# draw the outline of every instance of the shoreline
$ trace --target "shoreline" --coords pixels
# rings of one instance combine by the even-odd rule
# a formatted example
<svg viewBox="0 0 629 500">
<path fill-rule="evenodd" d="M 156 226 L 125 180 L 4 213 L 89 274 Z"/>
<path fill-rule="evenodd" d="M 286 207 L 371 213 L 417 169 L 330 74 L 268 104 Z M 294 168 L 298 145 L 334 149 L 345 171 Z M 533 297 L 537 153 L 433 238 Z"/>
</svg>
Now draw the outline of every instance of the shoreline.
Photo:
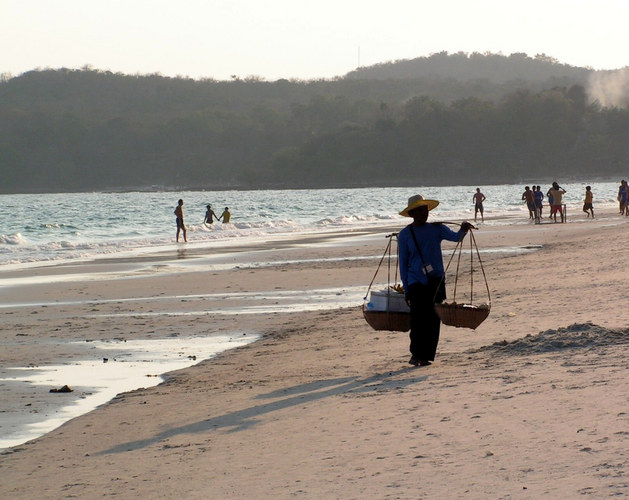
<svg viewBox="0 0 629 500">
<path fill-rule="evenodd" d="M 62 263 L 95 257 L 103 259 L 120 257 L 119 252 L 143 260 L 147 251 L 153 253 L 159 249 L 170 253 L 175 249 L 173 221 L 170 217 L 171 209 L 164 210 L 164 204 L 170 205 L 169 196 L 162 193 L 139 193 L 135 196 L 89 193 L 79 196 L 67 195 L 75 210 L 65 214 L 56 212 L 56 196 L 42 196 L 40 200 L 43 217 L 30 215 L 31 200 L 16 198 L 16 209 L 25 215 L 18 220 L 8 219 L 2 226 L 0 237 L 0 271 L 11 271 L 13 265 L 26 267 L 31 263 Z M 232 193 L 223 203 L 234 204 L 233 224 L 207 225 L 202 223 L 206 202 L 220 203 L 216 193 L 192 192 L 180 193 L 186 201 L 190 241 L 187 253 L 202 248 L 219 248 L 221 244 L 232 246 L 240 237 L 245 241 L 299 238 L 301 234 L 311 234 L 329 231 L 343 232 L 363 229 L 377 231 L 388 226 L 396 226 L 399 220 L 397 203 L 392 200 L 405 199 L 409 193 L 408 188 L 383 188 L 383 189 L 289 192 Z M 500 224 L 526 223 L 525 208 L 521 200 L 521 187 L 514 185 L 486 186 L 488 200 L 485 207 L 487 225 Z M 426 187 L 424 194 L 438 197 L 442 202 L 434 217 L 456 221 L 473 218 L 470 188 L 465 186 Z M 594 185 L 597 211 L 610 209 L 616 205 L 615 198 L 618 188 L 614 183 Z M 571 183 L 566 201 L 570 219 L 577 220 L 581 213 L 583 185 Z"/>
<path fill-rule="evenodd" d="M 256 336 L 243 333 L 238 336 L 235 332 L 231 335 L 215 335 L 208 338 L 172 338 L 136 341 L 132 340 L 94 341 L 85 342 L 71 341 L 64 344 L 64 352 L 74 351 L 70 363 L 67 358 L 62 364 L 31 365 L 22 367 L 0 368 L 0 392 L 4 401 L 0 418 L 0 452 L 42 436 L 74 418 L 89 412 L 109 402 L 119 394 L 157 385 L 166 380 L 165 374 L 197 364 L 197 359 L 211 359 L 221 352 L 257 340 Z M 63 387 L 68 387 L 68 393 L 53 395 L 49 394 Z"/>
<path fill-rule="evenodd" d="M 385 246 L 384 232 L 343 237 L 333 244 L 309 241 L 232 254 L 227 259 L 254 262 L 260 255 L 275 265 L 202 271 L 183 265 L 174 273 L 136 273 L 122 279 L 16 285 L 0 289 L 0 297 L 15 304 L 26 299 L 43 303 L 61 302 L 56 307 L 4 307 L 2 316 L 7 366 L 36 358 L 44 365 L 73 358 L 64 348 L 69 340 L 161 339 L 175 332 L 195 337 L 236 330 L 261 334 L 257 341 L 172 373 L 160 385 L 124 393 L 38 439 L 0 453 L 1 495 L 25 499 L 35 488 L 41 498 L 54 498 L 68 491 L 84 496 L 108 494 L 200 498 L 208 483 L 217 497 L 288 496 L 360 498 L 368 494 L 417 498 L 414 476 L 427 477 L 423 495 L 441 495 L 446 477 L 452 494 L 523 497 L 583 491 L 589 486 L 596 495 L 624 490 L 617 480 L 592 473 L 596 464 L 607 460 L 615 471 L 626 466 L 627 435 L 618 432 L 626 424 L 627 376 L 622 369 L 626 343 L 610 333 L 627 325 L 620 263 L 613 249 L 629 242 L 620 221 L 609 215 L 584 224 L 482 226 L 475 234 L 480 249 L 535 246 L 535 251 L 516 254 L 486 251 L 483 260 L 492 292 L 492 313 L 476 331 L 443 327 L 437 362 L 427 369 L 409 369 L 407 333 L 372 331 L 361 316 L 360 307 L 286 313 L 220 315 L 224 307 L 251 308 L 253 295 L 281 310 L 280 293 L 292 292 L 307 304 L 320 289 L 366 289 Z M 487 347 L 505 341 L 507 346 L 530 335 L 575 325 L 594 324 L 606 342 L 561 349 L 548 342 L 548 352 L 518 352 L 516 356 Z M 581 326 L 573 338 L 580 338 L 589 327 Z M 143 481 L 148 471 L 161 481 Z M 66 473 L 71 464 L 80 482 Z M 108 262 L 102 268 L 125 264 Z"/>
<path fill-rule="evenodd" d="M 234 254 L 240 255 L 249 252 L 275 251 L 306 246 L 310 244 L 331 245 L 336 241 L 347 241 L 348 237 L 373 237 L 400 231 L 409 221 L 388 221 L 381 225 L 371 225 L 343 228 L 323 228 L 273 234 L 262 236 L 247 236 L 215 240 L 202 240 L 151 246 L 143 246 L 111 253 L 96 254 L 89 256 L 6 264 L 0 264 L 0 271 L 3 277 L 25 276 L 32 275 L 36 269 L 38 275 L 71 274 L 72 268 L 88 269 L 92 267 L 100 269 L 106 268 L 136 271 L 156 266 L 163 262 L 176 262 L 180 264 L 192 260 L 208 262 L 226 260 Z M 483 230 L 506 230 L 514 226 L 538 228 L 560 224 L 543 217 L 541 224 L 534 225 L 523 212 L 514 214 L 487 215 L 484 222 L 471 222 Z M 596 223 L 601 218 L 609 223 L 622 224 L 624 219 L 615 212 L 613 207 L 606 207 L 598 213 Z M 567 224 L 590 223 L 590 220 L 579 215 L 570 217 Z M 434 220 L 450 224 L 460 224 L 460 222 L 441 221 L 438 215 Z M 4 285 L 0 277 L 0 289 Z M 473 213 L 469 219 L 460 219 L 472 221 Z"/>
<path fill-rule="evenodd" d="M 249 252 L 259 252 L 284 249 L 311 244 L 325 244 L 341 238 L 366 236 L 395 231 L 398 225 L 391 223 L 381 226 L 351 228 L 344 230 L 338 228 L 269 235 L 263 237 L 248 237 L 220 240 L 207 240 L 176 243 L 154 247 L 140 247 L 133 250 L 126 250 L 116 253 L 96 255 L 84 258 L 77 258 L 9 264 L 3 264 L 2 275 L 31 275 L 36 267 L 38 274 L 63 274 L 75 267 L 83 269 L 90 266 L 102 268 L 107 266 L 139 269 L 164 262 L 176 262 L 202 258 L 208 260 L 229 258 L 233 254 L 243 254 Z"/>
</svg>

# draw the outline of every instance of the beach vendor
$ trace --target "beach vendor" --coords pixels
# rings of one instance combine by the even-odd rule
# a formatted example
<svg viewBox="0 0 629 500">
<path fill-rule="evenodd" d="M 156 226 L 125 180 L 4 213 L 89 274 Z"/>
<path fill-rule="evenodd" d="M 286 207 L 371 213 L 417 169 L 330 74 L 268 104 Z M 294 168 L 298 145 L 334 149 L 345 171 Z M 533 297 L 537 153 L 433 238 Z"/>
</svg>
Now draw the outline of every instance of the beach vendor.
<svg viewBox="0 0 629 500">
<path fill-rule="evenodd" d="M 473 225 L 464 221 L 457 233 L 441 223 L 427 223 L 429 212 L 440 203 L 435 200 L 424 199 L 421 195 L 415 195 L 408 199 L 408 205 L 399 215 L 413 218 L 413 222 L 399 232 L 398 239 L 400 273 L 411 315 L 410 346 L 411 357 L 409 363 L 415 366 L 429 366 L 435 357 L 439 338 L 441 321 L 434 308 L 434 302 L 441 302 L 446 298 L 443 261 L 440 241 L 446 240 L 456 242 L 463 238 Z"/>
</svg>

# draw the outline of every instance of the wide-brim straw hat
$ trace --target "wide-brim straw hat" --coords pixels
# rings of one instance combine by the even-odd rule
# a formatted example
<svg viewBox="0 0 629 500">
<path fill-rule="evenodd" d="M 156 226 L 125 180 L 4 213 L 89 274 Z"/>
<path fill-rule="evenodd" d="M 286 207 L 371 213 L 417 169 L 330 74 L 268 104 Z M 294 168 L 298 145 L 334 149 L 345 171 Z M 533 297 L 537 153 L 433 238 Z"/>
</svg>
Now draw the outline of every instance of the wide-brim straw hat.
<svg viewBox="0 0 629 500">
<path fill-rule="evenodd" d="M 398 214 L 407 217 L 411 217 L 409 214 L 410 211 L 421 206 L 427 206 L 429 211 L 433 209 L 439 205 L 439 201 L 436 200 L 426 199 L 421 195 L 417 194 L 418 195 L 411 196 L 408 200 L 408 204 L 406 208 Z"/>
</svg>

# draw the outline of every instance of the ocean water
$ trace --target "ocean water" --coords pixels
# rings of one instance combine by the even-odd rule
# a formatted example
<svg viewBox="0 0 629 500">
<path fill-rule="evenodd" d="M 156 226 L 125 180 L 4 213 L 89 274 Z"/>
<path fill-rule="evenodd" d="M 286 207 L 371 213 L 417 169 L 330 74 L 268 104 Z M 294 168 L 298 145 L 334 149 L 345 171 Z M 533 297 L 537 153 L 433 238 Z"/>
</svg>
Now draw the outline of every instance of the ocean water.
<svg viewBox="0 0 629 500">
<path fill-rule="evenodd" d="M 212 244 L 220 241 L 227 245 L 236 239 L 266 239 L 276 234 L 321 232 L 390 226 L 399 223 L 401 228 L 408 221 L 397 214 L 405 207 L 408 198 L 417 193 L 440 200 L 440 205 L 431 214 L 431 220 L 455 221 L 470 220 L 474 217 L 472 198 L 477 186 L 451 186 L 445 187 L 374 188 L 350 189 L 160 192 L 22 194 L 0 195 L 0 270 L 26 264 L 62 260 L 96 258 L 123 252 L 133 252 L 175 244 L 175 217 L 173 212 L 179 198 L 184 199 L 184 214 L 190 244 Z M 528 212 L 521 198 L 525 185 L 504 185 L 480 186 L 487 199 L 485 203 L 486 224 L 528 223 Z M 595 209 L 615 205 L 619 182 L 591 183 Z M 564 199 L 569 215 L 580 215 L 586 183 L 561 184 L 567 191 Z M 230 224 L 202 224 L 207 204 L 211 204 L 218 216 L 227 205 L 232 215 Z M 546 192 L 550 186 L 544 184 L 541 191 Z"/>
</svg>

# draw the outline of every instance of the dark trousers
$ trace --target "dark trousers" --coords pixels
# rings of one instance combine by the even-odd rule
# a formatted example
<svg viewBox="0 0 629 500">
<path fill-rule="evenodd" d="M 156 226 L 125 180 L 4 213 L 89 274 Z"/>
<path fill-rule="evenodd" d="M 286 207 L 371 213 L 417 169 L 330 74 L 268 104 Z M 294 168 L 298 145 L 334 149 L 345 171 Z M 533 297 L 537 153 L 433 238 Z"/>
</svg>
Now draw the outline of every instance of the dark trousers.
<svg viewBox="0 0 629 500">
<path fill-rule="evenodd" d="M 431 282 L 426 285 L 419 283 L 410 285 L 408 294 L 411 304 L 410 308 L 411 312 L 410 351 L 413 356 L 420 360 L 426 360 L 433 361 L 436 354 L 439 338 L 441 321 L 434 308 L 435 297 L 438 287 L 443 287 L 443 295 L 445 296 L 445 282 Z"/>
</svg>

